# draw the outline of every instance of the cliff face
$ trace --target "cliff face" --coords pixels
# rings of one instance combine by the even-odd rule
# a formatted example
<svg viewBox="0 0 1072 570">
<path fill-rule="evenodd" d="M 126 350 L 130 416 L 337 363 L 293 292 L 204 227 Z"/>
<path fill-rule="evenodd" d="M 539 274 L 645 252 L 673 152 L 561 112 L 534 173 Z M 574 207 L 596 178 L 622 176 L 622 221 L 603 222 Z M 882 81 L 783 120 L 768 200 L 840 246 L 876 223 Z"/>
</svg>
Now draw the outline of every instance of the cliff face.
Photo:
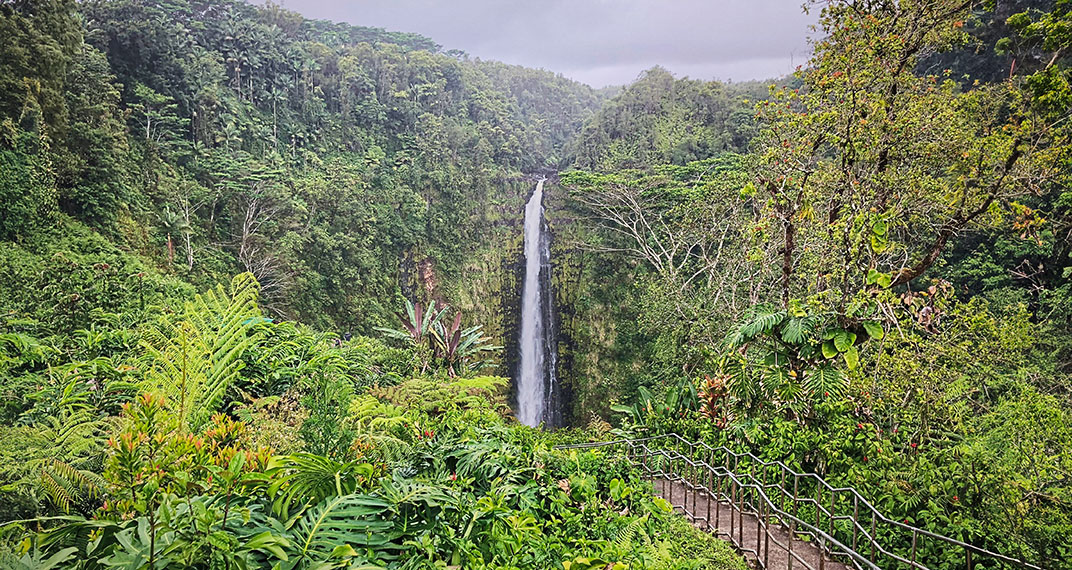
<svg viewBox="0 0 1072 570">
<path fill-rule="evenodd" d="M 568 425 L 585 425 L 595 419 L 609 419 L 613 404 L 625 401 L 635 390 L 636 378 L 643 373 L 644 350 L 637 327 L 634 281 L 636 265 L 617 256 L 595 252 L 583 246 L 592 228 L 584 215 L 571 205 L 565 188 L 552 186 L 547 214 L 554 239 L 552 243 L 553 276 L 552 285 L 556 302 L 559 337 L 559 372 L 563 387 L 563 414 Z"/>
</svg>

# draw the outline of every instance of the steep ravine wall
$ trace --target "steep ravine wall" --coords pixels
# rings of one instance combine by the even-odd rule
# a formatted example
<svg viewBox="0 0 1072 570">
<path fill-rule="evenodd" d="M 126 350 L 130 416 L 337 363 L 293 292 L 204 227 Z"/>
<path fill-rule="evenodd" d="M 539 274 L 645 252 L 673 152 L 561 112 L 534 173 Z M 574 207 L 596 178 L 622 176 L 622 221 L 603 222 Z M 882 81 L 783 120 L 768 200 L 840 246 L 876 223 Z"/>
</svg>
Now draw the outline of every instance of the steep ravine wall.
<svg viewBox="0 0 1072 570">
<path fill-rule="evenodd" d="M 635 391 L 637 379 L 643 377 L 644 346 L 636 327 L 633 279 L 636 264 L 623 260 L 620 256 L 596 252 L 586 245 L 593 230 L 591 221 L 570 202 L 566 188 L 552 184 L 546 212 L 554 239 L 552 243 L 553 276 L 552 281 L 557 310 L 559 365 L 560 377 L 568 395 L 563 412 L 569 425 L 585 425 L 594 420 L 611 418 L 611 405 L 628 400 Z"/>
</svg>

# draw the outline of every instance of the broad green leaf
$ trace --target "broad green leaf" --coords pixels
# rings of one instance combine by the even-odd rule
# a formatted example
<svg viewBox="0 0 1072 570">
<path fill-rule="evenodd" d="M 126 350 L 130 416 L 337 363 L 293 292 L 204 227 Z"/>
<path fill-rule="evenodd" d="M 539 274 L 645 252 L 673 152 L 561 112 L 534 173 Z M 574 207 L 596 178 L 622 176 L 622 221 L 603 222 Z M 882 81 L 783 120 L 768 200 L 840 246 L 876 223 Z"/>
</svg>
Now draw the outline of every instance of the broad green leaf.
<svg viewBox="0 0 1072 570">
<path fill-rule="evenodd" d="M 859 365 L 859 353 L 856 347 L 854 346 L 842 354 L 849 369 L 852 370 L 856 369 Z"/>
<path fill-rule="evenodd" d="M 885 252 L 889 248 L 889 244 L 888 240 L 883 236 L 872 235 L 870 238 L 870 241 L 872 249 L 875 253 L 881 253 Z"/>
<path fill-rule="evenodd" d="M 844 392 L 846 378 L 833 366 L 829 364 L 825 364 L 806 372 L 804 379 L 804 385 L 811 392 L 814 397 L 828 397 L 838 398 Z"/>
<path fill-rule="evenodd" d="M 881 340 L 884 336 L 884 331 L 882 326 L 880 323 L 873 321 L 866 321 L 861 324 L 870 338 L 874 340 Z"/>
<path fill-rule="evenodd" d="M 856 334 L 845 330 L 839 330 L 835 332 L 833 340 L 834 345 L 839 352 L 845 352 L 854 346 L 857 336 Z"/>
</svg>

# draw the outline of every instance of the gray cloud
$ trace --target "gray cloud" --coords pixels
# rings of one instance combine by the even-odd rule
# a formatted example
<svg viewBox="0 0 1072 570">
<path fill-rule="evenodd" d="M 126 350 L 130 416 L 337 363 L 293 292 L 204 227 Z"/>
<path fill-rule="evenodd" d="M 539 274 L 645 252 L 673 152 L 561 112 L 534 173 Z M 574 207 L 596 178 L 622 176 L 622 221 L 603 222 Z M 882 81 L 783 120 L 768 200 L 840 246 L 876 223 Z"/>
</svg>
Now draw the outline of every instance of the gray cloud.
<svg viewBox="0 0 1072 570">
<path fill-rule="evenodd" d="M 449 49 L 461 49 L 473 56 L 551 70 L 597 87 L 630 82 L 643 70 L 659 64 L 684 77 L 740 81 L 785 75 L 806 60 L 809 51 L 807 40 L 815 15 L 804 15 L 800 0 L 325 0 L 284 0 L 281 4 L 308 17 L 424 34 Z"/>
</svg>

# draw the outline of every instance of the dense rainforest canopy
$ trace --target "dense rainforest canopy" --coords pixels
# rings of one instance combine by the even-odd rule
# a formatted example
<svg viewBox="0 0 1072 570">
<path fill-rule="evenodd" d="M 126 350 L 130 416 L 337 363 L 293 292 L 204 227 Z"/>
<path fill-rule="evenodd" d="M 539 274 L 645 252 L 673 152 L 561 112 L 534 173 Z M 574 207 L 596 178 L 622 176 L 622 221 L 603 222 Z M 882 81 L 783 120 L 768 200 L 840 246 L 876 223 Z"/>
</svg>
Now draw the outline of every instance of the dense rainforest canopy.
<svg viewBox="0 0 1072 570">
<path fill-rule="evenodd" d="M 811 58 L 794 76 L 750 84 L 681 79 L 656 66 L 625 87 L 596 90 L 554 73 L 473 58 L 418 35 L 311 20 L 277 6 L 220 0 L 0 0 L 0 568 L 684 568 L 743 569 L 728 544 L 692 526 L 627 462 L 607 452 L 554 449 L 559 444 L 672 433 L 787 465 L 857 491 L 895 521 L 1049 568 L 1072 568 L 1072 132 L 1071 1 L 839 0 L 807 4 L 819 17 Z M 543 431 L 518 425 L 511 411 L 520 304 L 523 209 L 535 181 L 545 177 L 558 367 L 570 430 Z M 883 536 L 891 551 L 917 554 L 928 569 L 964 567 L 949 551 Z"/>
</svg>

